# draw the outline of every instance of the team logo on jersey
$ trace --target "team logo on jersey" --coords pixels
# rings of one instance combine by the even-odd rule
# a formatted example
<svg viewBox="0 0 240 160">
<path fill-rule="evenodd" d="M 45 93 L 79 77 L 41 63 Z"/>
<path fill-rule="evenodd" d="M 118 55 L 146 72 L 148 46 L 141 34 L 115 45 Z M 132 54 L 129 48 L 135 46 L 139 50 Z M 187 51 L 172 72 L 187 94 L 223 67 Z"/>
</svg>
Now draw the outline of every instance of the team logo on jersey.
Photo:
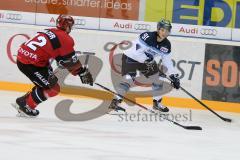
<svg viewBox="0 0 240 160">
<path fill-rule="evenodd" d="M 48 80 L 45 79 L 43 75 L 42 76 L 39 72 L 35 72 L 34 75 L 40 79 L 38 80 L 41 80 L 46 86 L 50 84 L 48 81 Z"/>
<path fill-rule="evenodd" d="M 151 49 L 148 49 L 145 53 L 146 55 L 146 53 L 153 56 L 157 55 L 158 53 Z"/>
<path fill-rule="evenodd" d="M 52 32 L 49 30 L 44 30 L 44 32 L 49 38 L 51 40 L 57 37 L 56 36 L 53 32 Z"/>
<path fill-rule="evenodd" d="M 24 48 L 19 48 L 18 52 L 21 54 L 23 54 L 25 56 L 30 58 L 34 60 L 37 60 L 38 56 L 37 58 L 37 55 L 28 51 L 23 49 Z"/>
<path fill-rule="evenodd" d="M 160 51 L 164 53 L 168 53 L 169 49 L 168 51 L 168 48 L 164 47 L 162 47 L 161 46 Z"/>
</svg>

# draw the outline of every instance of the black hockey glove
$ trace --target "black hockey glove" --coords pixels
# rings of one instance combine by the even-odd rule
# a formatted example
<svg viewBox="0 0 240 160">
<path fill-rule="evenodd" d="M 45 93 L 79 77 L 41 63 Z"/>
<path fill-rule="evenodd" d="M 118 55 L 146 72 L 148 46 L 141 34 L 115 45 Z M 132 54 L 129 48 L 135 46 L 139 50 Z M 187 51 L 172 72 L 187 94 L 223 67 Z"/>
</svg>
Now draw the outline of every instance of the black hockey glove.
<svg viewBox="0 0 240 160">
<path fill-rule="evenodd" d="M 79 73 L 80 78 L 82 83 L 84 84 L 88 84 L 92 86 L 93 86 L 93 79 L 91 74 L 87 68 L 85 67 L 81 67 Z"/>
<path fill-rule="evenodd" d="M 157 65 L 155 61 L 156 60 L 146 60 L 144 63 L 146 67 L 145 69 L 144 76 L 148 78 L 150 76 L 158 72 L 157 69 Z"/>
<path fill-rule="evenodd" d="M 179 89 L 180 87 L 180 81 L 178 75 L 179 74 L 172 74 L 168 77 L 171 79 L 171 84 L 172 84 L 174 88 Z"/>
</svg>

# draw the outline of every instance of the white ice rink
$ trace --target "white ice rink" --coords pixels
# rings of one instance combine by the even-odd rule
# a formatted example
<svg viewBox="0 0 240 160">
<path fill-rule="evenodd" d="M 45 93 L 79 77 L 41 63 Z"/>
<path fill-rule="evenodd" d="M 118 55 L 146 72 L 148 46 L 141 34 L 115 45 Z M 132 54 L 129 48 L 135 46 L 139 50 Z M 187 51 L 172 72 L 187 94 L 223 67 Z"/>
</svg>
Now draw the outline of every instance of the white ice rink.
<svg viewBox="0 0 240 160">
<path fill-rule="evenodd" d="M 192 122 L 178 122 L 185 125 L 198 125 L 202 127 L 203 131 L 197 131 L 185 130 L 166 121 L 150 122 L 120 122 L 120 116 L 106 115 L 94 120 L 83 122 L 68 122 L 59 120 L 55 115 L 54 106 L 60 101 L 67 98 L 59 96 L 41 104 L 38 109 L 40 110 L 40 116 L 35 119 L 30 119 L 20 118 L 15 116 L 16 112 L 10 103 L 15 101 L 16 97 L 24 93 L 0 91 L 1 102 L 0 113 L 0 160 L 13 160 L 17 159 L 30 160 L 43 160 L 47 159 L 62 160 L 71 160 L 75 159 L 80 160 L 240 160 L 240 115 L 236 114 L 219 112 L 218 113 L 235 121 L 231 124 L 224 122 L 216 117 L 211 113 L 207 111 L 192 110 Z M 100 103 L 100 100 L 81 98 L 71 98 L 75 101 L 71 109 L 72 113 L 77 113 L 88 110 L 88 106 L 96 106 Z M 182 109 L 170 108 L 173 113 L 179 114 L 189 113 L 189 109 Z M 124 103 L 129 113 L 135 113 L 140 109 L 136 107 L 128 107 Z"/>
</svg>

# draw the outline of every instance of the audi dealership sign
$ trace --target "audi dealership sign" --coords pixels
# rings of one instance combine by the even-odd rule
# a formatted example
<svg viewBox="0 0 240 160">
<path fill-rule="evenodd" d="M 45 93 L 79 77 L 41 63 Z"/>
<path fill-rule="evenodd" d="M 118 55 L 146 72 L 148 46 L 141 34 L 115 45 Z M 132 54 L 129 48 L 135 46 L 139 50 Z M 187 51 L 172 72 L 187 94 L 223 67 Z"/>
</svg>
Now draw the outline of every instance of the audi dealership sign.
<svg viewBox="0 0 240 160">
<path fill-rule="evenodd" d="M 98 30 L 99 28 L 99 18 L 87 17 L 73 16 L 73 17 L 75 21 L 74 28 L 90 29 L 94 29 Z M 36 23 L 37 25 L 48 26 L 55 26 L 56 24 L 56 20 L 58 16 L 58 15 L 53 14 L 37 13 L 36 16 Z"/>
<path fill-rule="evenodd" d="M 156 30 L 156 23 L 154 22 L 135 21 L 127 20 L 113 19 L 101 18 L 100 21 L 100 30 L 118 31 L 125 32 L 130 32 L 139 33 L 147 31 L 151 31 Z"/>
<path fill-rule="evenodd" d="M 232 40 L 235 41 L 240 41 L 240 29 L 233 29 L 232 32 Z"/>
<path fill-rule="evenodd" d="M 5 22 L 16 23 L 33 24 L 35 24 L 35 14 L 30 12 L 24 12 L 12 11 L 0 10 L 0 22 Z"/>
<path fill-rule="evenodd" d="M 74 21 L 74 25 L 77 26 L 81 26 L 79 27 L 83 26 L 86 26 L 86 19 L 81 18 L 83 19 L 77 18 L 75 18 Z"/>
<path fill-rule="evenodd" d="M 218 32 L 217 29 L 211 28 L 201 28 L 200 30 L 200 34 L 204 36 L 214 36 L 212 37 L 217 36 Z"/>
<path fill-rule="evenodd" d="M 6 15 L 6 19 L 9 20 L 17 21 L 21 21 L 23 18 L 22 14 L 14 13 L 7 13 Z"/>
<path fill-rule="evenodd" d="M 151 30 L 151 25 L 146 23 L 137 23 L 134 25 L 134 29 L 137 31 L 147 31 Z"/>
<path fill-rule="evenodd" d="M 231 40 L 232 36 L 231 35 L 231 28 L 216 27 L 202 26 L 195 25 L 181 24 L 172 24 L 173 26 L 172 30 L 171 35 L 176 36 L 194 37 L 199 38 L 218 39 L 227 40 Z M 100 30 L 118 31 L 125 32 L 130 32 L 139 33 L 147 31 L 155 31 L 156 29 L 156 22 L 147 22 L 139 21 L 123 20 L 109 19 L 105 18 L 101 18 L 100 21 Z"/>
<path fill-rule="evenodd" d="M 3 21 L 17 21 L 15 22 L 19 21 L 18 22 L 22 20 L 23 19 L 23 15 L 20 13 L 13 13 L 9 12 L 7 13 L 3 12 L 1 13 L 0 14 L 0 20 Z"/>
<path fill-rule="evenodd" d="M 203 38 L 216 39 L 231 40 L 231 28 L 216 27 L 202 26 L 195 25 L 179 24 L 173 24 L 172 35 L 180 36 L 193 37 Z"/>
</svg>

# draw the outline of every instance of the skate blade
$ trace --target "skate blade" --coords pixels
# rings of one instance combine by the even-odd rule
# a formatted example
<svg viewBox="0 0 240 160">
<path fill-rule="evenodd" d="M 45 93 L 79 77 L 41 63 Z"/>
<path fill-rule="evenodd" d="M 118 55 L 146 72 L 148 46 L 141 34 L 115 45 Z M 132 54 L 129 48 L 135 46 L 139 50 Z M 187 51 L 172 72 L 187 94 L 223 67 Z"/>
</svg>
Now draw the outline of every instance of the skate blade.
<svg viewBox="0 0 240 160">
<path fill-rule="evenodd" d="M 169 114 L 169 111 L 165 112 L 167 111 L 156 110 L 152 110 L 155 112 L 161 114 Z"/>
<path fill-rule="evenodd" d="M 107 110 L 106 114 L 113 115 L 122 115 L 126 113 L 126 111 L 124 110 L 120 110 L 108 109 L 108 112 Z"/>
<path fill-rule="evenodd" d="M 20 113 L 19 110 L 19 106 L 15 103 L 11 103 L 12 107 L 16 109 L 18 112 L 19 113 Z"/>
<path fill-rule="evenodd" d="M 18 105 L 15 103 L 10 104 L 16 109 L 18 113 L 17 112 L 16 117 L 25 118 L 35 118 L 38 116 L 30 116 L 26 114 L 22 111 L 20 110 Z"/>
<path fill-rule="evenodd" d="M 162 109 L 158 109 L 153 107 L 152 109 L 154 109 L 152 110 L 158 113 L 168 114 L 169 113 L 169 109 L 166 111 L 165 111 Z"/>
</svg>

